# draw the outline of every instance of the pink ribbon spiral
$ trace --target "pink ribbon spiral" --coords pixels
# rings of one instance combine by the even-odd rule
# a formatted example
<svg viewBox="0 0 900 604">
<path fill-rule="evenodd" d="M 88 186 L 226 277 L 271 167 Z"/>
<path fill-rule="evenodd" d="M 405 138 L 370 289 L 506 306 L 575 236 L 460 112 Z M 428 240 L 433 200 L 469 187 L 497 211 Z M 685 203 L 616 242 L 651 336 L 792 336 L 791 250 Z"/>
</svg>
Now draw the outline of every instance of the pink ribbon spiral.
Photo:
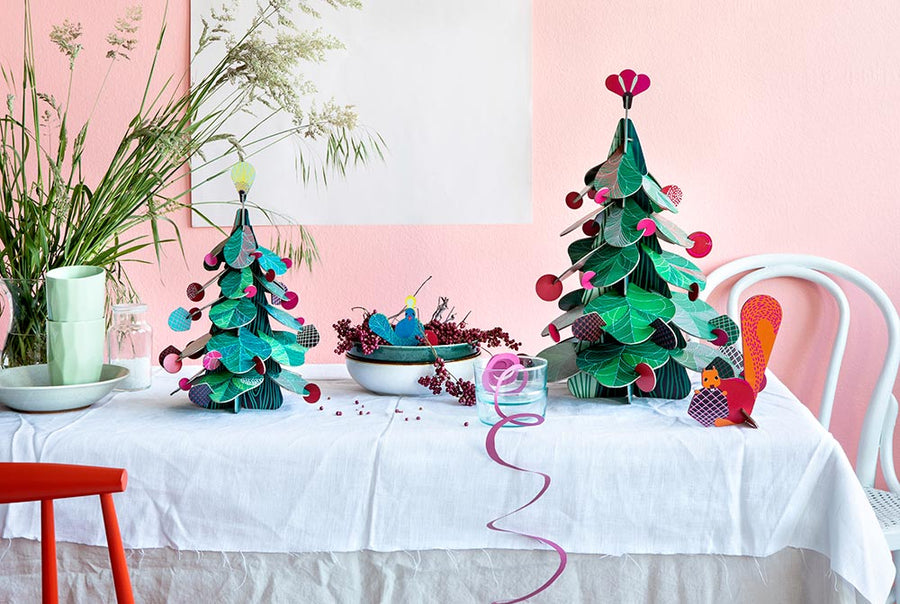
<svg viewBox="0 0 900 604">
<path fill-rule="evenodd" d="M 506 423 L 524 427 L 541 425 L 544 421 L 544 416 L 533 413 L 522 413 L 507 415 L 500 409 L 499 400 L 502 386 L 514 383 L 518 372 L 525 369 L 515 354 L 505 353 L 493 356 L 483 373 L 482 383 L 489 392 L 493 392 L 494 410 L 501 419 L 491 427 L 486 438 L 485 447 L 490 458 L 498 464 L 511 469 L 541 476 L 543 480 L 543 486 L 533 498 L 523 505 L 487 523 L 490 530 L 523 536 L 537 541 L 554 549 L 559 557 L 558 567 L 551 577 L 539 587 L 530 593 L 513 599 L 493 602 L 493 604 L 512 604 L 525 601 L 549 588 L 562 575 L 567 563 L 567 554 L 561 546 L 549 539 L 539 536 L 497 527 L 496 523 L 530 506 L 543 496 L 550 486 L 551 480 L 550 476 L 541 472 L 520 467 L 505 461 L 499 454 L 496 447 L 496 434 Z M 523 374 L 522 383 L 515 388 L 503 391 L 502 394 L 514 394 L 523 390 L 527 382 L 527 376 Z M 495 375 L 501 371 L 499 378 Z"/>
</svg>

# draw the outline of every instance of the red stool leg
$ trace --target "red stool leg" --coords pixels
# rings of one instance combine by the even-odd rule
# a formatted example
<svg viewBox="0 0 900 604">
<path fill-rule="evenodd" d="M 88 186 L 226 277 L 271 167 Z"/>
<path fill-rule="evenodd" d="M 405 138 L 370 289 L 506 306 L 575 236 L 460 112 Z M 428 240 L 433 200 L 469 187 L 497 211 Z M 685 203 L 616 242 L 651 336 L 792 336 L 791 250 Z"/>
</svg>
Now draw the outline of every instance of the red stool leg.
<svg viewBox="0 0 900 604">
<path fill-rule="evenodd" d="M 127 567 L 125 555 L 111 493 L 101 493 L 100 498 L 108 544 L 108 548 L 118 604 L 134 604 L 133 594 Z"/>
<path fill-rule="evenodd" d="M 42 603 L 47 604 L 56 604 L 58 600 L 58 593 L 56 560 L 55 531 L 53 505 L 53 500 L 41 500 L 41 540 L 42 562 Z"/>
</svg>

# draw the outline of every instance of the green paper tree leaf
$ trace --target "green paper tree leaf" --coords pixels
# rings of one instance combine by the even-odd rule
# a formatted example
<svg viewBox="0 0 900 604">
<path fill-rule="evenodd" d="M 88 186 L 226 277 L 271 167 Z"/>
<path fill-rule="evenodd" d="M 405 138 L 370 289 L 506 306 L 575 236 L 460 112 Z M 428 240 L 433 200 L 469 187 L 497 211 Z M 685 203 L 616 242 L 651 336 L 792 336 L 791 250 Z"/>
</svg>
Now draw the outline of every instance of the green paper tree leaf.
<svg viewBox="0 0 900 604">
<path fill-rule="evenodd" d="M 252 264 L 253 258 L 250 254 L 257 250 L 257 243 L 252 229 L 248 224 L 240 228 L 236 229 L 229 237 L 224 246 L 223 250 L 226 263 L 233 268 L 244 268 Z"/>
<path fill-rule="evenodd" d="M 210 387 L 210 399 L 218 403 L 224 403 L 235 399 L 242 394 L 258 387 L 263 383 L 264 377 L 254 372 L 249 374 L 241 375 L 234 375 L 228 371 L 207 372 L 196 383 L 204 383 Z"/>
<path fill-rule="evenodd" d="M 558 303 L 558 307 L 562 310 L 567 311 L 583 305 L 601 295 L 605 288 L 595 287 L 590 289 L 578 289 L 568 293 L 561 297 Z"/>
<path fill-rule="evenodd" d="M 629 143 L 628 148 L 628 154 L 632 156 L 635 162 L 637 168 L 641 174 L 646 174 L 647 170 L 646 163 L 642 151 L 640 140 L 632 121 L 628 120 L 627 126 Z M 613 155 L 617 149 L 623 146 L 624 139 L 623 134 L 626 126 L 626 122 L 624 118 L 620 118 L 610 147 L 608 152 L 608 156 Z"/>
<path fill-rule="evenodd" d="M 601 165 L 594 179 L 593 186 L 596 191 L 604 187 L 609 189 L 608 197 L 618 199 L 624 198 L 635 193 L 641 188 L 643 176 L 631 154 L 624 155 L 620 147 Z"/>
<path fill-rule="evenodd" d="M 705 340 L 712 340 L 716 337 L 709 322 L 719 315 L 718 311 L 702 300 L 691 301 L 686 293 L 673 291 L 671 300 L 675 307 L 675 314 L 672 319 L 673 324 L 689 334 Z"/>
<path fill-rule="evenodd" d="M 734 370 L 736 368 L 725 355 L 721 354 L 719 350 L 711 346 L 697 342 L 687 342 L 686 346 L 680 349 L 676 348 L 670 352 L 671 357 L 685 368 L 700 372 L 713 362 L 716 358 L 720 359 Z M 733 374 L 738 375 L 741 370 L 736 370 Z"/>
<path fill-rule="evenodd" d="M 578 340 L 574 338 L 569 338 L 541 351 L 537 356 L 548 360 L 547 375 L 548 382 L 555 382 L 567 379 L 579 372 L 577 365 L 577 353 L 580 347 Z"/>
<path fill-rule="evenodd" d="M 689 261 L 676 254 L 666 251 L 658 253 L 646 246 L 643 246 L 644 251 L 651 261 L 659 276 L 672 286 L 687 290 L 696 282 L 700 290 L 706 287 L 706 279 L 702 272 L 699 268 Z"/>
<path fill-rule="evenodd" d="M 239 271 L 227 271 L 219 281 L 219 285 L 221 289 L 222 295 L 230 299 L 237 299 L 245 297 L 245 289 L 253 283 L 253 276 L 251 268 L 245 268 Z"/>
<path fill-rule="evenodd" d="M 283 309 L 282 308 L 270 305 L 266 305 L 265 308 L 269 315 L 278 322 L 290 329 L 298 330 L 303 327 L 296 318 L 288 312 Z"/>
<path fill-rule="evenodd" d="M 616 206 L 609 209 L 607 218 L 604 224 L 603 233 L 604 240 L 609 244 L 618 247 L 630 246 L 642 238 L 642 231 L 637 230 L 637 223 L 649 215 L 635 202 L 626 200 L 624 208 Z"/>
<path fill-rule="evenodd" d="M 308 392 L 306 389 L 307 381 L 299 375 L 287 370 L 281 370 L 278 374 L 273 376 L 273 379 L 278 385 L 302 396 L 306 396 Z"/>
<path fill-rule="evenodd" d="M 648 174 L 642 177 L 642 187 L 648 198 L 658 211 L 667 210 L 673 213 L 678 213 L 677 207 L 661 189 L 659 185 L 651 175 Z"/>
<path fill-rule="evenodd" d="M 620 248 L 612 246 L 608 246 L 601 249 L 590 257 L 583 268 L 583 272 L 592 271 L 597 274 L 590 280 L 595 287 L 603 287 L 611 285 L 621 280 L 626 276 L 637 266 L 640 256 L 637 246 L 624 247 Z"/>
<path fill-rule="evenodd" d="M 625 296 L 615 293 L 609 292 L 586 305 L 584 313 L 597 312 L 607 325 L 603 329 L 607 333 L 620 342 L 626 344 L 637 344 L 650 338 L 655 330 L 649 325 L 658 318 L 668 322 L 675 315 L 675 306 L 670 300 L 661 295 L 646 291 L 630 282 Z"/>
<path fill-rule="evenodd" d="M 230 299 L 217 303 L 210 308 L 209 313 L 210 320 L 221 329 L 233 329 L 249 324 L 256 316 L 256 308 L 252 301 L 245 297 L 237 299 Z"/>
<path fill-rule="evenodd" d="M 649 340 L 635 345 L 628 345 L 616 343 L 608 343 L 596 345 L 578 354 L 577 365 L 581 370 L 592 375 L 601 384 L 609 388 L 616 388 L 628 385 L 637 380 L 638 376 L 633 369 L 640 363 L 646 363 L 652 368 L 656 369 L 668 361 L 669 353 Z"/>
<path fill-rule="evenodd" d="M 694 242 L 689 239 L 687 234 L 679 227 L 665 218 L 661 214 L 657 214 L 652 217 L 657 226 L 658 233 L 661 238 L 668 242 L 682 247 L 689 248 L 693 246 Z"/>
<path fill-rule="evenodd" d="M 276 275 L 283 275 L 288 269 L 281 257 L 264 247 L 260 247 L 256 250 L 262 254 L 258 261 L 260 266 L 263 271 L 273 270 Z"/>
<path fill-rule="evenodd" d="M 567 250 L 570 261 L 573 265 L 576 263 L 582 258 L 598 246 L 600 242 L 595 238 L 589 237 L 576 240 L 569 244 Z"/>
<path fill-rule="evenodd" d="M 271 349 L 271 358 L 283 365 L 296 366 L 302 365 L 304 361 L 306 349 L 298 344 L 296 335 L 289 332 L 277 331 L 270 334 L 260 333 L 259 337 L 270 345 Z"/>
<path fill-rule="evenodd" d="M 243 374 L 255 368 L 254 357 L 258 357 L 265 362 L 271 355 L 272 351 L 271 345 L 245 328 L 240 328 L 237 335 L 226 333 L 221 333 L 212 337 L 207 346 L 207 350 L 216 350 L 222 355 L 221 362 L 230 373 Z"/>
</svg>

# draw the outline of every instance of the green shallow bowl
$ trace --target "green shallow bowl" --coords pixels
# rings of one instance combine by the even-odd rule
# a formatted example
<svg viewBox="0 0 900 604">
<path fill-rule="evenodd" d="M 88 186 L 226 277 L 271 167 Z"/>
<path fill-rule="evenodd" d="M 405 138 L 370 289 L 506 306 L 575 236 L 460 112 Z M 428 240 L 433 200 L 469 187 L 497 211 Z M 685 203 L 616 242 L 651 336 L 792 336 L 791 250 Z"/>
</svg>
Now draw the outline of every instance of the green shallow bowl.
<svg viewBox="0 0 900 604">
<path fill-rule="evenodd" d="M 348 357 L 369 362 L 377 362 L 407 364 L 433 363 L 435 359 L 431 346 L 381 346 L 369 355 L 364 355 L 358 344 L 346 353 Z M 479 352 L 477 348 L 469 344 L 434 345 L 434 351 L 445 361 L 457 360 L 473 356 Z"/>
</svg>

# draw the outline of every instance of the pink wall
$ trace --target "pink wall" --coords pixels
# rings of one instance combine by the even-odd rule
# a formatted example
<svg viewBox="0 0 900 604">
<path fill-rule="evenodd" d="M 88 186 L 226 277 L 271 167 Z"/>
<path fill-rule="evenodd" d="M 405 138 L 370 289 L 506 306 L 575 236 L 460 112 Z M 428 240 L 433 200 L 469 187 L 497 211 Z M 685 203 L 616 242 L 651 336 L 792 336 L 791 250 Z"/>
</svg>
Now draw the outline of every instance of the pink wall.
<svg viewBox="0 0 900 604">
<path fill-rule="evenodd" d="M 890 0 L 855 3 L 828 1 L 728 3 L 634 0 L 625 3 L 582 0 L 534 0 L 533 184 L 534 224 L 513 226 L 315 227 L 323 259 L 313 272 L 293 271 L 288 283 L 300 293 L 303 315 L 321 327 L 325 341 L 309 356 L 312 362 L 335 362 L 330 325 L 357 304 L 382 309 L 393 307 L 427 275 L 435 276 L 422 298 L 427 308 L 438 294 L 449 295 L 458 309 L 473 309 L 471 321 L 484 327 L 500 323 L 535 353 L 545 345 L 538 332 L 557 313 L 554 305 L 539 301 L 532 291 L 536 276 L 566 267 L 565 244 L 555 234 L 575 216 L 563 203 L 565 193 L 578 185 L 585 169 L 603 158 L 620 112 L 619 102 L 603 89 L 604 75 L 629 66 L 651 75 L 653 88 L 636 100 L 633 114 L 651 170 L 664 182 L 678 184 L 686 194 L 676 221 L 686 230 L 707 230 L 715 240 L 714 252 L 699 263 L 708 271 L 742 255 L 779 251 L 819 254 L 860 268 L 900 300 L 900 275 L 894 266 L 900 246 L 889 225 L 899 217 L 892 182 L 900 161 L 900 43 L 900 4 Z M 834 304 L 813 287 L 784 284 L 772 289 L 785 305 L 786 321 L 773 360 L 774 369 L 804 401 L 817 401 L 827 359 L 822 353 L 833 335 Z M 158 346 L 186 341 L 164 326 L 169 309 L 185 302 L 181 293 L 188 282 L 205 276 L 199 261 L 219 236 L 210 229 L 192 229 L 186 212 L 175 217 L 184 235 L 188 267 L 172 245 L 162 266 L 135 266 L 132 273 L 143 298 L 150 303 Z M 884 348 L 882 325 L 872 304 L 851 295 L 858 308 L 833 425 L 835 434 L 855 459 L 856 436 L 877 368 L 871 362 Z M 85 23 L 88 44 L 77 71 L 83 90 L 94 91 L 105 68 L 101 40 L 114 18 L 106 0 L 34 2 L 43 81 L 58 92 L 65 64 L 45 43 L 50 24 L 68 17 Z M 162 18 L 161 0 L 146 3 L 142 45 L 130 63 L 117 66 L 109 92 L 101 103 L 92 137 L 99 148 L 90 156 L 103 160 L 137 103 L 152 44 L 151 38 Z M 173 2 L 160 72 L 182 74 L 188 58 L 188 3 Z M 1 24 L 0 55 L 6 65 L 20 61 L 21 6 Z M 75 97 L 84 106 L 92 96 L 86 92 Z M 272 232 L 258 229 L 263 241 Z"/>
</svg>

